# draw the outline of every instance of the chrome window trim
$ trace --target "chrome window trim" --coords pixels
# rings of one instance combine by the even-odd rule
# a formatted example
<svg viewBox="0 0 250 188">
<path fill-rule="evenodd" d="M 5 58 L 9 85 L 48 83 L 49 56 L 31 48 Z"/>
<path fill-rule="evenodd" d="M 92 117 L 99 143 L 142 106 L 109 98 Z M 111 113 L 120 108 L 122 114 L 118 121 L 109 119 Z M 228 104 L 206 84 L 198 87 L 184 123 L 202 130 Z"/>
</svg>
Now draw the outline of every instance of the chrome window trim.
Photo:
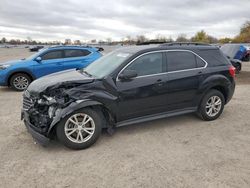
<svg viewBox="0 0 250 188">
<path fill-rule="evenodd" d="M 55 60 L 66 59 L 79 58 L 83 58 L 84 57 L 84 58 L 89 56 L 93 54 L 94 52 L 87 49 L 54 49 L 50 51 L 49 50 L 46 52 L 40 55 L 35 58 L 34 57 L 34 61 L 37 57 L 42 57 L 44 55 L 53 51 L 58 51 L 73 50 L 86 50 L 90 52 L 91 53 L 86 56 L 70 57 L 64 57 L 55 59 L 51 59 L 43 60 L 41 61 Z M 63 52 L 64 54 L 66 53 L 64 52 Z"/>
<path fill-rule="evenodd" d="M 205 64 L 205 66 L 197 68 L 187 69 L 175 71 L 166 72 L 154 74 L 139 76 L 135 77 L 135 79 L 138 78 L 153 76 L 167 74 L 175 73 L 179 72 L 183 72 L 187 71 L 196 70 L 205 69 L 208 65 L 207 61 L 205 60 L 200 56 L 194 52 L 190 50 L 160 50 L 156 51 L 153 51 L 144 53 L 138 56 L 129 62 L 127 65 L 123 67 L 121 71 L 120 70 L 116 78 L 116 81 L 120 81 L 119 76 L 124 69 L 125 69 L 136 60 L 141 57 L 145 55 L 154 53 L 171 52 L 189 52 L 193 54 L 197 57 L 201 59 Z"/>
</svg>

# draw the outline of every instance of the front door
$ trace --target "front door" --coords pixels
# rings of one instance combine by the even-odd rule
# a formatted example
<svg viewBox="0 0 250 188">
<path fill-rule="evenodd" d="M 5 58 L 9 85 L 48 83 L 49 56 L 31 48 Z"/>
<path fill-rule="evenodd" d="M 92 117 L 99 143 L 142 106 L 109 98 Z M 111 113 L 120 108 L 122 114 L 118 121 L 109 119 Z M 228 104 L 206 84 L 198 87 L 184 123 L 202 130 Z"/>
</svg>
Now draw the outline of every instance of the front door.
<svg viewBox="0 0 250 188">
<path fill-rule="evenodd" d="M 37 78 L 53 73 L 60 71 L 64 69 L 63 66 L 63 60 L 64 62 L 63 55 L 63 51 L 61 50 L 53 50 L 55 51 L 50 51 L 43 54 L 41 56 L 42 61 L 38 62 L 34 65 L 34 71 Z"/>
<path fill-rule="evenodd" d="M 154 52 L 140 56 L 127 65 L 123 70 L 135 70 L 138 76 L 130 80 L 123 81 L 121 80 L 117 80 L 117 89 L 119 94 L 118 105 L 119 114 L 118 117 L 118 121 L 120 121 L 152 114 L 162 112 L 165 107 L 164 103 L 166 103 L 167 85 L 166 87 L 167 80 L 167 76 L 166 72 L 165 57 L 163 53 L 159 52 Z"/>
</svg>

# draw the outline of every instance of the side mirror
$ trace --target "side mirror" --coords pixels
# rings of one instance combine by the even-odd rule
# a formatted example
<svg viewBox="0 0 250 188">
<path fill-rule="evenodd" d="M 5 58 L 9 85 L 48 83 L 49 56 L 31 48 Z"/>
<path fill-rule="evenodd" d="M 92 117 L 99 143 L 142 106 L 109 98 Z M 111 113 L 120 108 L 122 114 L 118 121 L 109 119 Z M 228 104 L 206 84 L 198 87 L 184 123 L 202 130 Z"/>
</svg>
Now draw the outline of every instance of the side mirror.
<svg viewBox="0 0 250 188">
<path fill-rule="evenodd" d="M 119 76 L 118 78 L 121 80 L 129 80 L 133 78 L 137 77 L 137 72 L 134 70 L 124 70 Z"/>
<path fill-rule="evenodd" d="M 42 60 L 42 58 L 41 57 L 38 57 L 34 60 L 37 61 L 39 64 Z"/>
</svg>

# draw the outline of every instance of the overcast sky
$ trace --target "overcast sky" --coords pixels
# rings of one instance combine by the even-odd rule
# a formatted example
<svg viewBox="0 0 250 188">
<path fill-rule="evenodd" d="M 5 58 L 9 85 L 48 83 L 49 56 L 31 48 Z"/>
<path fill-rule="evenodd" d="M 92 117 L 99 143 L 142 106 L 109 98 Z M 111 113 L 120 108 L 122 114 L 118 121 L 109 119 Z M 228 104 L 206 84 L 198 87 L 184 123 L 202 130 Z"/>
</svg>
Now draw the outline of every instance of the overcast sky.
<svg viewBox="0 0 250 188">
<path fill-rule="evenodd" d="M 246 20 L 250 20 L 250 0 L 0 0 L 0 37 L 15 38 L 25 39 L 29 36 L 34 40 L 59 40 L 63 41 L 67 38 L 83 40 L 100 39 L 110 38 L 117 40 L 124 38 L 129 35 L 133 37 L 140 34 L 143 34 L 150 38 L 152 38 L 159 34 L 169 37 L 170 36 L 174 38 L 179 34 L 184 33 L 189 37 L 199 30 L 203 29 L 211 35 L 218 37 L 232 37 L 238 33 L 240 27 Z"/>
</svg>

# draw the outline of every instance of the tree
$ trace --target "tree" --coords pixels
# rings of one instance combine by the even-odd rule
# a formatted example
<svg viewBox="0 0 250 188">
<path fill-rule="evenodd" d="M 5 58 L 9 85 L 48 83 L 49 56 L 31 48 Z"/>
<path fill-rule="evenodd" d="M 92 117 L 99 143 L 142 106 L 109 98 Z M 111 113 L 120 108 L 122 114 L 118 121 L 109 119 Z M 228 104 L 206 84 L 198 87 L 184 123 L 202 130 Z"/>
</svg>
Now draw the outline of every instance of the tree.
<svg viewBox="0 0 250 188">
<path fill-rule="evenodd" d="M 208 38 L 209 43 L 218 43 L 219 40 L 217 38 L 210 35 L 207 35 L 207 40 Z"/>
<path fill-rule="evenodd" d="M 147 41 L 148 39 L 143 35 L 139 35 L 135 38 L 137 39 L 137 43 L 142 43 Z"/>
<path fill-rule="evenodd" d="M 197 32 L 194 37 L 191 38 L 192 43 L 193 42 L 196 42 L 209 43 L 209 41 L 207 33 L 203 30 L 202 30 L 198 32 Z"/>
<path fill-rule="evenodd" d="M 1 43 L 6 43 L 7 41 L 7 40 L 4 36 L 1 40 Z"/>
<path fill-rule="evenodd" d="M 164 35 L 158 34 L 156 36 L 156 41 L 159 42 L 166 42 L 166 37 Z"/>
<path fill-rule="evenodd" d="M 178 36 L 176 40 L 176 42 L 188 42 L 189 40 L 188 38 L 187 40 L 186 34 L 182 34 L 178 35 Z"/>
<path fill-rule="evenodd" d="M 224 38 L 219 39 L 219 43 L 230 43 L 234 40 L 231 38 L 226 37 Z"/>
<path fill-rule="evenodd" d="M 234 38 L 233 42 L 244 43 L 249 43 L 250 41 L 250 21 L 246 21 L 243 25 L 240 30 L 240 34 L 238 35 Z"/>
</svg>

